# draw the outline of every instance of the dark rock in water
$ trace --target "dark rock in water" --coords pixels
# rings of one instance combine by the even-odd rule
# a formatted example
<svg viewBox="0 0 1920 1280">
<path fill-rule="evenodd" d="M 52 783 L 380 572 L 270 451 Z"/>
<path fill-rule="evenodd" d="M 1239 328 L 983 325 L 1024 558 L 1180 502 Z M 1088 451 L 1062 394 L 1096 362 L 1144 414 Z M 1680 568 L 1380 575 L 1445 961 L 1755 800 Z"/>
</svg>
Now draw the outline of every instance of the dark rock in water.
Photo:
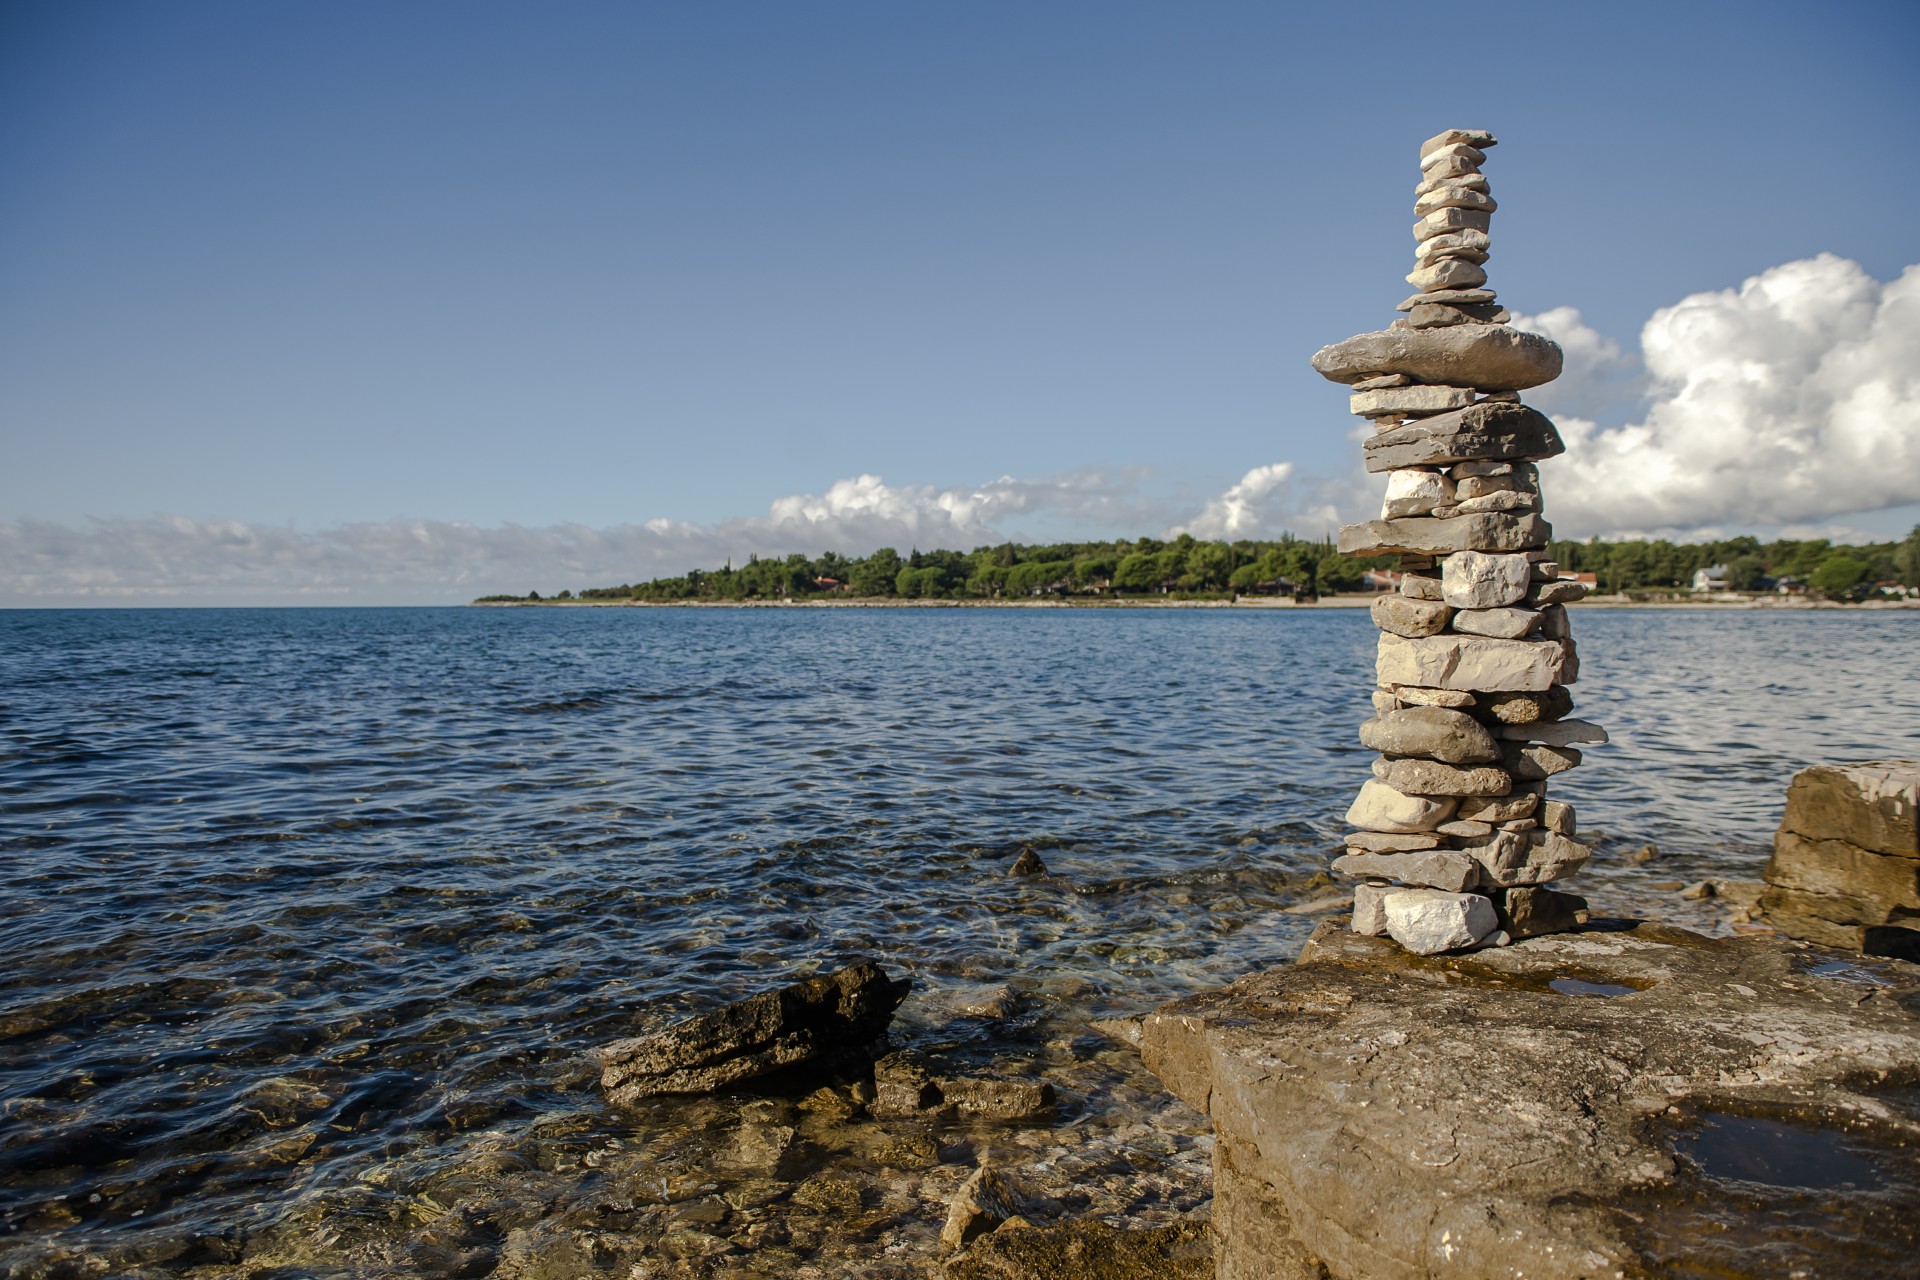
<svg viewBox="0 0 1920 1280">
<path fill-rule="evenodd" d="M 911 987 L 909 980 L 893 980 L 873 961 L 861 961 L 838 971 L 754 996 L 687 1020 L 658 1033 L 615 1042 L 599 1050 L 602 1086 L 610 1103 L 623 1104 L 660 1094 L 708 1092 L 726 1085 L 804 1063 L 825 1066 L 862 1057 L 886 1031 L 895 1009 Z"/>
<path fill-rule="evenodd" d="M 915 1049 L 891 1053 L 874 1064 L 875 1097 L 868 1110 L 877 1118 L 966 1115 L 1015 1121 L 1051 1112 L 1057 1099 L 1051 1082 L 987 1077 L 963 1073 Z"/>
<path fill-rule="evenodd" d="M 1031 848 L 1023 850 L 1007 873 L 1011 876 L 1023 877 L 1047 874 L 1048 869 L 1042 860 Z"/>
<path fill-rule="evenodd" d="M 1142 1058 L 1180 1097 L 1210 1114 L 1216 1130 L 1213 1221 L 1220 1277 L 1478 1277 L 1522 1274 L 1542 1280 L 1671 1273 L 1677 1259 L 1687 1274 L 1909 1276 L 1920 1248 L 1920 1120 L 1907 1101 L 1920 1055 L 1920 968 L 1822 954 L 1771 936 L 1716 939 L 1644 922 L 1613 921 L 1444 960 L 1414 956 L 1388 941 L 1323 926 L 1295 963 L 1159 1009 L 1143 1022 Z M 1727 1172 L 1688 1130 L 1729 1116 L 1761 1118 L 1850 1169 L 1873 1165 L 1874 1183 L 1816 1200 L 1802 1182 L 1769 1190 L 1749 1173 Z"/>
<path fill-rule="evenodd" d="M 1027 1208 L 1030 1198 L 1023 1189 L 987 1161 L 984 1155 L 975 1173 L 963 1184 L 950 1203 L 949 1214 L 941 1235 L 941 1244 L 949 1250 L 957 1249 L 1015 1217 Z"/>
<path fill-rule="evenodd" d="M 966 1252 L 945 1265 L 945 1280 L 1212 1280 L 1215 1274 L 1211 1236 L 1206 1222 L 1185 1222 L 1157 1228 L 1125 1230 L 1092 1219 L 1047 1226 L 1026 1225 L 1014 1230 L 1012 1221 L 976 1240 Z"/>
</svg>

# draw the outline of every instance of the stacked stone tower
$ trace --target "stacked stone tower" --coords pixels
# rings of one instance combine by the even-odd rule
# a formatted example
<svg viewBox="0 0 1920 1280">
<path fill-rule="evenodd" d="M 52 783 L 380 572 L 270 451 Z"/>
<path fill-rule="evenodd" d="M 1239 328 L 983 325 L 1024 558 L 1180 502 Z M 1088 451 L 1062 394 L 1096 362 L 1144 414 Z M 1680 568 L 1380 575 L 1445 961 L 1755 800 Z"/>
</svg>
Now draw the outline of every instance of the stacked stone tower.
<svg viewBox="0 0 1920 1280">
<path fill-rule="evenodd" d="M 1351 409 L 1375 427 L 1364 445 L 1366 469 L 1388 477 L 1381 519 L 1341 529 L 1339 549 L 1352 555 L 1399 555 L 1399 591 L 1374 602 L 1371 615 L 1379 630 L 1375 716 L 1360 727 L 1362 743 L 1381 754 L 1346 817 L 1355 828 L 1334 869 L 1358 880 L 1352 927 L 1363 934 L 1387 934 L 1420 954 L 1494 944 L 1572 927 L 1586 918 L 1583 898 L 1542 887 L 1576 873 L 1591 852 L 1577 841 L 1572 807 L 1546 798 L 1546 779 L 1580 764 L 1579 744 L 1606 742 L 1604 729 L 1569 716 L 1577 663 L 1565 605 L 1586 593 L 1546 558 L 1551 529 L 1543 517 L 1537 463 L 1564 451 L 1552 422 L 1520 401 L 1520 392 L 1558 377 L 1563 354 L 1553 341 L 1514 328 L 1486 284 L 1493 199 L 1480 167 L 1495 138 L 1482 130 L 1447 130 L 1422 145 L 1416 201 L 1414 293 L 1389 328 L 1325 347 L 1312 360 L 1325 378 L 1352 386 Z"/>
</svg>

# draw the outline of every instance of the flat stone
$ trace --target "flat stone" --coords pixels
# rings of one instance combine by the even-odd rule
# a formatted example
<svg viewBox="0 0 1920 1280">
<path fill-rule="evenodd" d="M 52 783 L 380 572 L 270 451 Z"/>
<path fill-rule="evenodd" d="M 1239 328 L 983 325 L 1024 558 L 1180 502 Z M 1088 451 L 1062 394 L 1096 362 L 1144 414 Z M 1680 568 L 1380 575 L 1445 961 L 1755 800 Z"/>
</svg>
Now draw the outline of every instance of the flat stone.
<svg viewBox="0 0 1920 1280">
<path fill-rule="evenodd" d="M 1497 202 L 1485 188 L 1477 189 L 1447 179 L 1415 198 L 1415 213 L 1423 216 L 1442 209 L 1460 209 L 1483 210 L 1489 213 L 1497 211 Z"/>
<path fill-rule="evenodd" d="M 602 1086 L 610 1103 L 621 1106 L 661 1094 L 702 1093 L 802 1063 L 830 1064 L 864 1058 L 870 1045 L 885 1033 L 896 1007 L 910 988 L 910 981 L 890 979 L 876 963 L 862 960 L 846 968 L 748 998 L 676 1024 L 661 1032 L 614 1042 L 598 1050 Z"/>
<path fill-rule="evenodd" d="M 1493 823 L 1499 823 L 1526 819 L 1535 813 L 1542 800 L 1536 791 L 1517 790 L 1504 796 L 1467 798 L 1461 801 L 1457 811 L 1459 819 Z"/>
<path fill-rule="evenodd" d="M 1378 685 L 1465 690 L 1469 692 L 1544 691 L 1561 682 L 1568 658 L 1565 641 L 1507 640 L 1449 634 L 1414 639 L 1382 633 L 1378 641 L 1376 672 Z"/>
<path fill-rule="evenodd" d="M 1430 168 L 1445 160 L 1457 159 L 1466 161 L 1477 167 L 1485 161 L 1484 150 L 1467 143 L 1459 142 L 1432 146 L 1425 146 L 1421 149 L 1420 166 L 1423 170 Z"/>
<path fill-rule="evenodd" d="M 1348 825 L 1368 830 L 1393 834 L 1428 832 L 1453 815 L 1458 803 L 1451 797 L 1439 797 L 1404 793 L 1376 779 L 1368 779 L 1344 816 Z"/>
<path fill-rule="evenodd" d="M 1342 554 L 1365 556 L 1399 553 L 1446 555 L 1473 549 L 1495 552 L 1510 552 L 1543 547 L 1551 540 L 1551 526 L 1535 512 L 1510 513 L 1500 512 L 1462 515 L 1450 518 L 1420 517 L 1373 521 L 1341 527 L 1337 547 Z"/>
<path fill-rule="evenodd" d="M 1382 899 L 1388 935 L 1406 949 L 1418 955 L 1431 955 L 1470 946 L 1496 930 L 1499 921 L 1489 899 L 1481 895 L 1428 889 L 1411 889 L 1388 893 Z"/>
<path fill-rule="evenodd" d="M 1512 605 L 1524 598 L 1530 586 L 1530 564 L 1522 554 L 1490 554 L 1475 550 L 1466 550 L 1447 558 L 1442 567 L 1442 595 L 1445 602 L 1458 610 L 1489 610 Z"/>
<path fill-rule="evenodd" d="M 1506 607 L 1502 608 L 1464 610 L 1455 613 L 1451 625 L 1455 631 L 1466 634 L 1509 639 L 1520 639 L 1533 631 L 1539 620 L 1539 614 L 1525 609 Z"/>
<path fill-rule="evenodd" d="M 1468 324 L 1507 324 L 1512 316 L 1505 308 L 1492 304 L 1479 304 L 1467 306 L 1441 305 L 1416 305 L 1403 322 L 1406 328 L 1416 329 Z"/>
<path fill-rule="evenodd" d="M 1442 155 L 1437 154 L 1429 158 L 1420 168 L 1424 177 L 1464 176 L 1478 173 L 1481 160 L 1473 158 L 1476 154 L 1471 148 Z"/>
<path fill-rule="evenodd" d="M 1871 852 L 1920 859 L 1920 760 L 1887 760 L 1847 765 L 1818 765 L 1798 772 L 1789 785 L 1781 829 L 1815 840 L 1842 840 Z"/>
<path fill-rule="evenodd" d="M 1488 181 L 1484 174 L 1477 172 L 1463 174 L 1424 176 L 1415 189 L 1416 199 L 1433 191 L 1449 188 L 1460 188 L 1487 193 L 1490 189 Z"/>
<path fill-rule="evenodd" d="M 1469 460 L 1455 463 L 1448 469 L 1448 473 L 1457 483 L 1461 480 L 1468 479 L 1510 476 L 1515 474 L 1515 467 L 1525 465 L 1507 461 Z"/>
<path fill-rule="evenodd" d="M 1441 583 L 1438 575 L 1404 573 L 1400 583 L 1399 593 L 1410 599 L 1437 601 L 1442 600 Z"/>
<path fill-rule="evenodd" d="M 1483 151 L 1497 145 L 1497 137 L 1488 131 L 1472 129 L 1448 129 L 1421 143 L 1420 152 L 1423 160 L 1429 156 L 1445 149 L 1460 146 Z"/>
<path fill-rule="evenodd" d="M 1578 895 L 1536 886 L 1522 886 L 1497 891 L 1491 895 L 1501 929 L 1516 940 L 1570 931 L 1588 923 L 1590 917 L 1586 899 Z"/>
<path fill-rule="evenodd" d="M 1487 274 L 1483 266 L 1463 259 L 1450 257 L 1435 259 L 1423 265 L 1419 265 L 1405 277 L 1408 282 L 1423 290 L 1476 286 L 1486 281 Z M 1458 211 L 1449 209 L 1444 212 L 1452 213 Z"/>
<path fill-rule="evenodd" d="M 1436 833 L 1443 836 L 1475 840 L 1483 839 L 1492 835 L 1494 828 L 1490 823 L 1474 820 L 1467 820 L 1456 818 L 1436 828 Z"/>
<path fill-rule="evenodd" d="M 1536 496 L 1515 491 L 1507 491 L 1484 496 L 1479 498 L 1458 501 L 1452 505 L 1435 508 L 1432 514 L 1434 518 L 1445 519 L 1467 515 L 1527 512 L 1537 510 L 1540 502 Z"/>
<path fill-rule="evenodd" d="M 1389 472 L 1381 515 L 1382 520 L 1424 515 L 1437 506 L 1453 502 L 1455 498 L 1453 483 L 1445 473 L 1430 469 L 1408 468 Z"/>
<path fill-rule="evenodd" d="M 1561 685 L 1541 691 L 1500 693 L 1481 698 L 1481 705 L 1487 715 L 1505 725 L 1525 725 L 1562 718 L 1572 710 L 1573 702 L 1570 691 Z"/>
<path fill-rule="evenodd" d="M 1402 311 L 1410 311 L 1421 305 L 1436 304 L 1456 306 L 1478 305 L 1494 302 L 1497 296 L 1494 290 L 1483 288 L 1457 290 L 1441 290 L 1418 293 L 1403 301 L 1396 309 Z"/>
<path fill-rule="evenodd" d="M 1503 749 L 1484 725 L 1463 711 L 1434 706 L 1412 706 L 1373 718 L 1360 725 L 1360 741 L 1371 750 L 1393 755 L 1425 757 L 1451 764 L 1477 764 L 1499 761 Z"/>
<path fill-rule="evenodd" d="M 1350 384 L 1383 373 L 1403 373 L 1422 383 L 1473 386 L 1482 390 L 1521 390 L 1554 380 L 1562 370 L 1563 356 L 1558 345 L 1545 337 L 1507 326 L 1459 326 L 1439 332 L 1387 329 L 1358 335 L 1320 349 L 1311 360 L 1314 368 L 1331 381 Z"/>
<path fill-rule="evenodd" d="M 1401 595 L 1387 594 L 1376 598 L 1369 607 L 1373 622 L 1380 630 L 1407 637 L 1417 637 L 1435 635 L 1445 630 L 1453 611 L 1442 602 L 1412 599 Z"/>
<path fill-rule="evenodd" d="M 1411 385 L 1414 380 L 1403 374 L 1386 374 L 1375 377 L 1363 379 L 1352 386 L 1353 391 L 1363 391 Z"/>
<path fill-rule="evenodd" d="M 1456 501 L 1462 501 L 1502 492 L 1515 492 L 1521 489 L 1522 483 L 1519 477 L 1513 474 L 1511 464 L 1499 464 L 1507 468 L 1506 474 L 1494 475 L 1465 475 L 1454 479 Z"/>
<path fill-rule="evenodd" d="M 1585 598 L 1591 590 L 1587 585 L 1571 579 L 1562 579 L 1557 581 L 1538 583 L 1531 588 L 1527 600 L 1533 607 L 1543 607 L 1574 602 Z"/>
<path fill-rule="evenodd" d="M 1459 767 L 1434 760 L 1418 758 L 1400 758 L 1376 761 L 1374 767 L 1377 778 L 1391 787 L 1405 793 L 1426 796 L 1475 796 L 1504 794 L 1512 788 L 1513 780 L 1505 770 L 1491 767 Z"/>
<path fill-rule="evenodd" d="M 1438 210 L 1423 216 L 1412 228 L 1416 241 L 1422 241 L 1463 229 L 1472 229 L 1484 232 L 1489 229 L 1491 214 L 1484 211 L 1449 208 Z"/>
<path fill-rule="evenodd" d="M 1551 721 L 1536 721 L 1515 725 L 1502 725 L 1499 730 L 1500 738 L 1514 741 L 1539 743 L 1551 747 L 1567 747 L 1579 744 L 1605 744 L 1611 740 L 1602 726 L 1584 720 L 1567 719 Z"/>
<path fill-rule="evenodd" d="M 1552 605 L 1539 610 L 1540 618 L 1539 634 L 1545 638 L 1560 639 L 1569 639 L 1571 635 L 1571 622 L 1564 606 Z"/>
<path fill-rule="evenodd" d="M 1564 444 L 1550 420 L 1525 405 L 1484 399 L 1467 408 L 1431 416 L 1377 432 L 1362 444 L 1367 471 L 1378 472 L 1404 467 L 1447 466 L 1469 460 L 1507 461 L 1546 458 L 1564 452 Z M 1498 330 L 1498 326 L 1462 325 L 1446 329 L 1410 331 L 1433 335 Z"/>
<path fill-rule="evenodd" d="M 1476 706 L 1476 696 L 1466 691 L 1400 686 L 1394 689 L 1395 699 L 1404 704 L 1462 709 Z"/>
<path fill-rule="evenodd" d="M 1450 1280 L 1522 1275 L 1538 1280 L 1686 1272 L 1727 1276 L 1902 1276 L 1920 1253 L 1920 1198 L 1914 1193 L 1914 1125 L 1878 1082 L 1907 1078 L 1920 1055 L 1920 983 L 1902 966 L 1861 960 L 1881 987 L 1806 975 L 1807 961 L 1827 957 L 1773 937 L 1710 938 L 1662 925 L 1624 922 L 1431 961 L 1326 923 L 1296 962 L 1163 1007 L 1142 1020 L 1141 1057 L 1172 1091 L 1209 1116 L 1216 1136 L 1213 1216 L 1219 1277 L 1429 1277 Z M 1674 1151 L 1714 1115 L 1766 1117 L 1823 1151 L 1862 1150 L 1886 1186 L 1823 1192 L 1713 1179 Z M 1550 985 L 1569 976 L 1625 992 L 1611 998 L 1567 993 Z M 1865 1198 L 1877 1207 L 1866 1220 L 1843 1208 Z"/>
<path fill-rule="evenodd" d="M 1420 241 L 1416 246 L 1416 258 L 1446 256 L 1456 253 L 1490 253 L 1491 237 L 1483 230 L 1465 228 Z M 1483 288 L 1456 292 L 1480 295 L 1469 297 L 1436 297 L 1425 295 L 1414 295 L 1417 300 L 1429 302 L 1472 303 L 1494 301 L 1495 294 L 1492 289 Z M 1400 306 L 1400 310 L 1409 310 L 1417 303 L 1412 298 Z"/>
<path fill-rule="evenodd" d="M 1503 766 L 1516 779 L 1531 781 L 1541 780 L 1576 767 L 1582 762 L 1582 753 L 1575 748 L 1534 743 L 1503 742 Z"/>
<path fill-rule="evenodd" d="M 1458 891 L 1473 887 L 1480 882 L 1481 870 L 1479 862 L 1470 855 L 1453 849 L 1378 854 L 1372 853 L 1347 854 L 1334 860 L 1332 868 L 1335 873 L 1356 878 L 1393 880 L 1416 886 Z"/>
<path fill-rule="evenodd" d="M 1387 853 L 1414 852 L 1437 848 L 1443 843 L 1438 835 L 1430 833 L 1388 833 L 1369 831 L 1356 831 L 1348 833 L 1344 840 L 1347 850 L 1365 853 Z"/>
<path fill-rule="evenodd" d="M 1350 398 L 1350 412 L 1357 416 L 1374 417 L 1390 414 L 1403 417 L 1438 413 L 1468 406 L 1474 402 L 1473 388 L 1417 385 L 1354 393 Z"/>
</svg>

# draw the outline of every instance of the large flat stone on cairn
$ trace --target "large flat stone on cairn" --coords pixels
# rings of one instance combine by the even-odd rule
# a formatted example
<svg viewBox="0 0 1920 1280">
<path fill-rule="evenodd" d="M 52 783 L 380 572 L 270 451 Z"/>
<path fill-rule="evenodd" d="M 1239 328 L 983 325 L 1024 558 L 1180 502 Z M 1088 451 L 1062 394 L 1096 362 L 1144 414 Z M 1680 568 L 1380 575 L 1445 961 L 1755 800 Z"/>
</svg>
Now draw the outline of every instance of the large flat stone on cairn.
<svg viewBox="0 0 1920 1280">
<path fill-rule="evenodd" d="M 1383 686 L 1399 685 L 1468 691 L 1546 691 L 1565 682 L 1572 642 L 1548 640 L 1510 640 L 1455 634 L 1410 638 L 1382 632 L 1377 642 L 1376 681 Z"/>
<path fill-rule="evenodd" d="M 1366 470 L 1376 473 L 1410 467 L 1451 465 L 1460 462 L 1546 459 L 1564 452 L 1564 444 L 1550 420 L 1536 410 L 1516 403 L 1493 401 L 1421 418 L 1376 434 L 1362 443 Z"/>
<path fill-rule="evenodd" d="M 1557 344 L 1544 337 L 1505 326 L 1469 324 L 1436 329 L 1391 329 L 1361 334 L 1320 349 L 1311 360 L 1314 368 L 1332 381 L 1351 384 L 1379 374 L 1403 373 L 1420 383 L 1475 387 L 1485 391 L 1523 390 L 1554 380 L 1562 371 L 1563 355 Z"/>
<path fill-rule="evenodd" d="M 876 963 L 862 960 L 846 968 L 748 998 L 673 1025 L 659 1033 L 613 1042 L 597 1051 L 602 1068 L 601 1083 L 609 1102 L 619 1105 L 662 1094 L 700 1093 L 804 1063 L 824 1065 L 858 1059 L 886 1032 L 894 1011 L 910 988 L 910 981 L 890 979 Z"/>
<path fill-rule="evenodd" d="M 1851 949 L 1920 959 L 1920 761 L 1884 761 L 1844 766 L 1815 766 L 1796 775 L 1789 787 L 1786 808 L 1764 875 L 1768 886 L 1761 903 L 1770 921 L 1788 935 Z"/>
<path fill-rule="evenodd" d="M 1213 1219 L 1219 1280 L 1475 1280 L 1497 1276 L 1555 1280 L 1649 1274 L 1909 1276 L 1920 1251 L 1920 1121 L 1897 1095 L 1920 1060 L 1920 968 L 1874 959 L 1828 977 L 1829 957 L 1776 938 L 1711 939 L 1660 925 L 1607 922 L 1606 928 L 1530 939 L 1508 948 L 1441 957 L 1414 957 L 1392 942 L 1322 925 L 1297 963 L 1165 1006 L 1143 1020 L 1141 1049 L 1147 1065 L 1179 1096 L 1211 1117 L 1216 1133 Z M 1838 1163 L 1857 1185 L 1841 1192 L 1808 1188 Z M 1737 1143 L 1742 1126 L 1753 1127 L 1745 1167 Z"/>
<path fill-rule="evenodd" d="M 1340 528 L 1337 547 L 1341 554 L 1364 556 L 1387 554 L 1444 555 L 1470 548 L 1498 552 L 1515 552 L 1543 548 L 1551 540 L 1551 526 L 1536 514 L 1495 512 L 1438 518 L 1422 517 L 1370 521 Z"/>
</svg>

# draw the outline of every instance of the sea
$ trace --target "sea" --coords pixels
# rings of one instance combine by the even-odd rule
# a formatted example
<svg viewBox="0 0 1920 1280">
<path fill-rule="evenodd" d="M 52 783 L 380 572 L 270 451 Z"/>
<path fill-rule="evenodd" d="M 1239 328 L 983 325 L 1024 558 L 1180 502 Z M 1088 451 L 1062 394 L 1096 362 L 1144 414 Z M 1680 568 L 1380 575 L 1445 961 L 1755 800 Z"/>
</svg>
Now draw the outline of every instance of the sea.
<svg viewBox="0 0 1920 1280">
<path fill-rule="evenodd" d="M 1087 1028 L 1289 959 L 1340 896 L 1325 872 L 1371 755 L 1361 748 L 1375 634 L 1365 610 L 1314 608 L 574 608 L 6 610 L 0 623 L 0 1275 L 910 1275 L 928 1254 L 953 1189 L 989 1149 L 1047 1189 L 1055 1210 L 1150 1224 L 1206 1212 L 1206 1124 L 1167 1097 L 1126 1046 Z M 1920 756 L 1920 612 L 1577 609 L 1577 712 L 1613 735 L 1553 785 L 1598 851 L 1575 887 L 1602 913 L 1653 915 L 1717 933 L 1741 921 L 1683 886 L 1758 879 L 1792 774 L 1811 763 Z M 803 1109 L 776 1091 L 608 1109 L 597 1089 L 593 1047 L 859 957 L 914 981 L 895 1039 L 1057 1084 L 1058 1113 L 1044 1124 L 889 1127 Z M 1007 874 L 1030 849 L 1045 874 Z"/>
</svg>

